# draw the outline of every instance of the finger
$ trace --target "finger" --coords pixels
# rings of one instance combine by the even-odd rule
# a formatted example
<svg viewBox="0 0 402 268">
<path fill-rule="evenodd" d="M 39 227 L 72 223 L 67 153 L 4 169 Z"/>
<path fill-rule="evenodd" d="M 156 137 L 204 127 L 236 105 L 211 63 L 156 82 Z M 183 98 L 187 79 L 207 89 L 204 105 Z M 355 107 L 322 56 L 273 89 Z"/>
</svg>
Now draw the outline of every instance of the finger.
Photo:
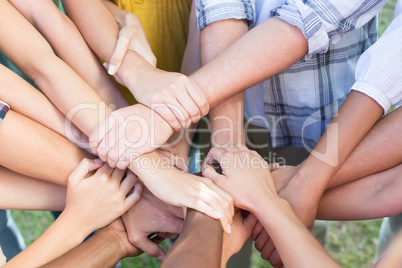
<svg viewBox="0 0 402 268">
<path fill-rule="evenodd" d="M 131 128 L 129 122 L 122 122 L 119 126 L 119 130 L 117 134 L 117 140 L 115 140 L 113 145 L 107 154 L 107 160 L 110 166 L 115 167 L 117 166 L 117 162 L 121 159 L 125 157 L 125 153 L 131 145 L 132 145 L 139 141 L 141 137 L 140 131 L 136 131 Z M 130 132 L 130 142 L 128 142 L 126 135 L 128 131 L 129 134 Z M 125 168 L 117 167 L 120 169 L 124 169 Z"/>
<path fill-rule="evenodd" d="M 110 149 L 110 145 L 113 145 L 114 143 L 113 139 L 115 139 L 115 134 L 118 128 L 118 124 L 117 119 L 114 115 L 109 115 L 106 120 L 103 120 L 100 126 L 97 128 L 99 132 L 101 139 L 98 139 L 97 151 L 96 151 L 100 158 L 105 162 L 107 162 L 107 153 L 108 153 Z"/>
<path fill-rule="evenodd" d="M 206 157 L 203 163 L 203 167 L 201 168 L 205 168 L 205 166 L 210 165 L 213 161 L 214 160 L 218 161 L 224 157 L 226 152 L 227 151 L 221 148 L 214 147 L 212 148 L 211 148 Z"/>
<path fill-rule="evenodd" d="M 127 171 L 127 175 L 125 177 L 122 181 L 120 187 L 120 191 L 126 196 L 129 192 L 134 186 L 138 181 L 137 178 L 137 176 L 133 173 L 129 171 Z"/>
<path fill-rule="evenodd" d="M 138 181 L 134 186 L 134 188 L 133 192 L 129 194 L 126 198 L 123 206 L 124 210 L 124 213 L 129 209 L 141 198 L 143 187 Z"/>
<path fill-rule="evenodd" d="M 258 236 L 262 231 L 264 229 L 261 223 L 258 221 L 255 226 L 251 235 L 252 240 L 256 240 L 256 239 Z"/>
<path fill-rule="evenodd" d="M 198 192 L 199 194 L 198 196 L 200 200 L 204 201 L 207 205 L 211 206 L 214 210 L 214 212 L 221 222 L 223 229 L 225 232 L 230 233 L 231 231 L 230 224 L 232 221 L 232 217 L 230 209 L 225 209 L 225 207 L 221 204 L 225 201 L 222 200 L 223 198 L 213 191 L 206 186 L 204 185 L 202 189 Z"/>
<path fill-rule="evenodd" d="M 188 92 L 186 92 L 186 93 L 178 95 L 177 98 L 178 101 L 189 115 L 190 119 L 192 123 L 196 123 L 200 120 L 201 116 L 201 113 L 199 108 L 197 105 L 193 100 L 188 94 Z"/>
<path fill-rule="evenodd" d="M 221 201 L 221 205 L 226 209 L 224 210 L 229 211 L 230 209 L 230 219 L 233 219 L 234 213 L 235 215 L 234 201 L 233 196 L 228 193 L 221 188 L 216 185 L 213 181 L 206 178 L 200 178 L 203 183 L 213 191 L 222 197 L 227 202 L 222 203 Z M 232 222 L 232 220 L 230 220 L 230 225 Z"/>
<path fill-rule="evenodd" d="M 269 260 L 267 260 L 271 263 L 270 264 L 276 268 L 284 267 L 283 266 L 283 264 L 278 251 L 277 252 L 276 248 L 269 258 Z"/>
<path fill-rule="evenodd" d="M 203 177 L 205 177 L 211 180 L 217 185 L 222 188 L 225 188 L 221 186 L 223 184 L 225 179 L 226 179 L 224 175 L 221 175 L 216 172 L 215 169 L 208 165 L 207 165 L 203 168 L 202 173 Z"/>
<path fill-rule="evenodd" d="M 106 162 L 105 164 L 96 171 L 96 175 L 105 175 L 109 177 L 111 176 L 114 169 L 110 167 Z"/>
<path fill-rule="evenodd" d="M 186 128 L 190 127 L 191 123 L 190 116 L 189 114 L 182 105 L 177 99 L 175 99 L 168 102 L 164 102 L 164 103 L 174 114 L 180 123 L 182 128 Z"/>
<path fill-rule="evenodd" d="M 144 251 L 148 256 L 158 258 L 159 260 L 163 260 L 166 254 L 162 248 L 158 245 L 147 238 L 144 239 L 138 242 L 138 245 L 134 245 Z"/>
<path fill-rule="evenodd" d="M 126 53 L 129 48 L 131 41 L 129 38 L 123 37 L 119 37 L 117 41 L 115 49 L 110 59 L 109 64 L 108 72 L 110 75 L 114 75 L 118 70 L 124 58 Z"/>
<path fill-rule="evenodd" d="M 208 114 L 209 110 L 209 105 L 207 97 L 205 93 L 193 80 L 189 79 L 186 83 L 186 89 L 188 93 L 192 99 L 197 105 L 200 111 L 201 116 L 204 116 Z"/>
<path fill-rule="evenodd" d="M 117 168 L 113 169 L 113 170 L 111 174 L 111 179 L 120 183 L 122 180 L 125 173 L 125 170 L 115 169 Z"/>
<path fill-rule="evenodd" d="M 269 261 L 270 257 L 275 249 L 275 247 L 271 239 L 268 239 L 268 240 L 261 250 L 261 257 L 265 260 Z"/>
<path fill-rule="evenodd" d="M 137 144 L 142 138 L 142 132 L 134 122 L 125 122 L 122 126 L 122 134 L 119 139 L 117 145 L 114 149 L 109 152 L 110 157 L 110 161 L 114 161 L 117 155 L 116 167 L 120 169 L 126 169 L 130 163 L 137 157 L 139 156 L 136 150 Z M 126 133 L 130 134 L 126 136 Z M 142 152 L 145 153 L 147 152 Z"/>
<path fill-rule="evenodd" d="M 77 181 L 85 178 L 89 172 L 99 168 L 104 164 L 100 159 L 96 159 L 92 160 L 88 159 L 83 159 L 80 163 L 73 171 L 70 175 L 69 178 L 69 180 Z"/>
<path fill-rule="evenodd" d="M 107 134 L 110 132 L 113 127 L 113 124 L 109 122 L 109 117 L 100 121 L 95 127 L 92 131 L 89 137 L 89 142 L 91 150 L 94 154 L 98 154 L 98 149 L 99 145 Z"/>
<path fill-rule="evenodd" d="M 255 248 L 259 251 L 261 252 L 267 243 L 269 239 L 269 237 L 268 233 L 264 229 L 258 236 L 255 241 Z M 273 247 L 270 249 L 272 250 L 275 248 Z"/>
<path fill-rule="evenodd" d="M 182 127 L 182 125 L 173 112 L 166 104 L 162 103 L 155 108 L 155 110 L 171 127 L 171 128 L 175 130 L 176 132 L 181 131 Z"/>
</svg>

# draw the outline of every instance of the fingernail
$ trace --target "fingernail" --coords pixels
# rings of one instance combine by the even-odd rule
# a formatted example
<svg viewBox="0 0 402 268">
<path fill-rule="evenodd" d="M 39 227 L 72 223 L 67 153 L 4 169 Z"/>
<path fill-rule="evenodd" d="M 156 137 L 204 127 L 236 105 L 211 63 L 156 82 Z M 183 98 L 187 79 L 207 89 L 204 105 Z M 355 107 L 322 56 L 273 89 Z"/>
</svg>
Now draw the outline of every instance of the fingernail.
<svg viewBox="0 0 402 268">
<path fill-rule="evenodd" d="M 115 66 L 111 64 L 109 66 L 108 72 L 110 75 L 114 75 L 116 70 L 116 66 Z"/>
<path fill-rule="evenodd" d="M 222 216 L 219 212 L 215 211 L 214 212 L 214 213 L 217 217 L 218 219 L 222 217 Z"/>
<path fill-rule="evenodd" d="M 227 233 L 231 233 L 231 227 L 229 223 L 227 226 Z"/>
<path fill-rule="evenodd" d="M 109 67 L 107 62 L 104 62 L 103 65 L 106 70 L 108 70 L 108 66 Z"/>
<path fill-rule="evenodd" d="M 94 159 L 93 161 L 97 164 L 101 164 L 104 162 L 100 159 Z"/>
<path fill-rule="evenodd" d="M 163 261 L 165 258 L 165 256 L 161 255 L 163 256 L 160 256 L 156 259 L 160 259 L 158 260 Z"/>
</svg>

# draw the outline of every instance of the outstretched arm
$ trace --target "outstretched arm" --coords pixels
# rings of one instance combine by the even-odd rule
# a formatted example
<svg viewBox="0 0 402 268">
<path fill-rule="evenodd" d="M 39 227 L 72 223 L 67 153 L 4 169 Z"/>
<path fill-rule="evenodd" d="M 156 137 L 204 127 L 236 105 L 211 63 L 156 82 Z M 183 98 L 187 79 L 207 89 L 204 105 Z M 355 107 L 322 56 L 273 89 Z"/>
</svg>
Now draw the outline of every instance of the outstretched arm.
<svg viewBox="0 0 402 268">
<path fill-rule="evenodd" d="M 12 171 L 4 167 L 0 166 L 0 187 L 2 190 L 2 194 L 0 197 L 0 208 L 3 209 L 23 210 L 48 211 L 61 211 L 65 208 L 66 192 L 66 188 L 62 186 L 29 177 Z"/>
<path fill-rule="evenodd" d="M 138 249 L 132 246 L 127 239 L 127 235 L 123 224 L 120 218 L 106 227 L 96 232 L 92 237 L 70 251 L 56 259 L 45 265 L 41 266 L 42 268 L 75 267 L 113 267 L 121 259 L 125 257 L 130 257 L 140 255 L 142 252 Z"/>
<path fill-rule="evenodd" d="M 84 159 L 70 175 L 67 188 L 66 207 L 58 219 L 36 240 L 30 246 L 8 262 L 4 267 L 20 267 L 29 263 L 32 267 L 37 267 L 45 264 L 62 255 L 79 244 L 93 231 L 99 228 L 106 226 L 124 213 L 138 201 L 141 195 L 142 186 L 137 182 L 134 174 L 128 173 L 124 177 L 124 171 L 118 170 L 114 170 L 101 161 Z M 133 193 L 127 194 L 134 188 Z M 95 171 L 93 175 L 89 174 Z"/>
<path fill-rule="evenodd" d="M 98 59 L 88 46 L 80 33 L 72 21 L 64 14 L 59 10 L 53 2 L 49 0 L 29 1 L 22 0 L 10 0 L 9 2 L 43 35 L 52 47 L 58 57 L 59 57 L 66 63 L 92 88 L 105 100 L 108 105 L 112 104 L 118 108 L 126 106 L 128 104 L 111 79 Z"/>
<path fill-rule="evenodd" d="M 286 267 L 340 267 L 330 256 L 300 221 L 294 213 L 288 202 L 278 196 L 269 170 L 269 165 L 255 152 L 230 146 L 225 149 L 213 148 L 210 152 L 204 165 L 203 175 L 211 179 L 218 185 L 233 195 L 235 199 L 235 205 L 253 213 L 268 232 L 276 247 Z M 222 175 L 218 174 L 209 164 L 214 161 L 220 162 L 222 170 Z M 245 162 L 248 168 L 240 167 L 241 160 Z M 246 176 L 249 180 L 243 180 Z"/>
</svg>

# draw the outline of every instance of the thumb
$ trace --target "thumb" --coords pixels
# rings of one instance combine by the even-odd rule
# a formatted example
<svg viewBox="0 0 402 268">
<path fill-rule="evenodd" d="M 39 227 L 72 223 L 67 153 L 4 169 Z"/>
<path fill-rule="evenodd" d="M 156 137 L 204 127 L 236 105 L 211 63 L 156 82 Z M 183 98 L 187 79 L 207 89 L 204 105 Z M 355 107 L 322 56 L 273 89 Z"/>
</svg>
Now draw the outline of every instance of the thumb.
<svg viewBox="0 0 402 268">
<path fill-rule="evenodd" d="M 203 178 L 204 177 L 208 178 L 211 180 L 218 186 L 222 188 L 224 188 L 225 187 L 221 187 L 224 182 L 224 176 L 217 173 L 215 169 L 209 165 L 205 165 L 202 171 Z"/>
<path fill-rule="evenodd" d="M 162 261 L 165 257 L 166 254 L 162 248 L 157 244 L 146 238 L 145 240 L 140 243 L 141 247 L 141 251 L 142 249 L 148 256 L 157 258 Z"/>
<path fill-rule="evenodd" d="M 99 159 L 89 160 L 91 159 L 83 159 L 80 163 L 69 176 L 69 181 L 70 183 L 75 182 L 77 182 L 83 179 L 85 179 L 89 172 L 99 168 L 103 165 L 103 161 Z"/>
<path fill-rule="evenodd" d="M 118 70 L 124 58 L 126 53 L 129 49 L 131 41 L 132 40 L 128 38 L 124 38 L 120 37 L 117 42 L 116 45 L 115 49 L 110 59 L 109 64 L 108 72 L 110 75 L 114 75 Z"/>
</svg>

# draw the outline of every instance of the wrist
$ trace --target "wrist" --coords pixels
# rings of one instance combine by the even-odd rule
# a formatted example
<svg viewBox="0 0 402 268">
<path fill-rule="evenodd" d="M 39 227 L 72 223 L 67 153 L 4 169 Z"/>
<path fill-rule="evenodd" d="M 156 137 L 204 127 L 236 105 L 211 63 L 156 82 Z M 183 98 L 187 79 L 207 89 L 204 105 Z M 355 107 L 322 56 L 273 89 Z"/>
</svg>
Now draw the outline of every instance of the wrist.
<svg viewBox="0 0 402 268">
<path fill-rule="evenodd" d="M 117 72 L 118 77 L 123 81 L 125 86 L 134 94 L 133 89 L 141 85 L 140 83 L 146 80 L 149 73 L 153 71 L 154 67 L 153 67 L 141 56 L 136 52 L 129 49 L 126 53 L 121 65 Z"/>
</svg>

